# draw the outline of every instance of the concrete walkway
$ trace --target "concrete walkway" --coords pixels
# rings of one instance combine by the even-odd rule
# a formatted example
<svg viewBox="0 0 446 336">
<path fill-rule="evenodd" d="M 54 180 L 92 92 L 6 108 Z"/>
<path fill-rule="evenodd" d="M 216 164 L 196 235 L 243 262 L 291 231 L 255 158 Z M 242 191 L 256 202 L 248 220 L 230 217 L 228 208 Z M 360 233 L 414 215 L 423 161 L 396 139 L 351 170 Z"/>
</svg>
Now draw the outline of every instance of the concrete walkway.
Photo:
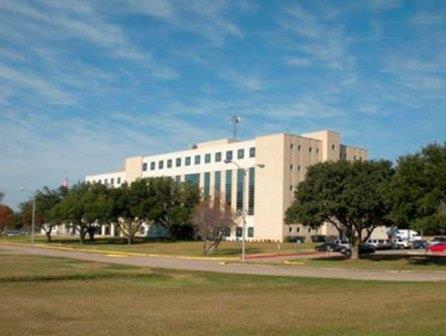
<svg viewBox="0 0 446 336">
<path fill-rule="evenodd" d="M 146 267 L 172 269 L 179 270 L 200 271 L 224 273 L 278 276 L 305 277 L 362 280 L 399 281 L 413 281 L 417 282 L 428 281 L 446 281 L 446 272 L 425 271 L 427 272 L 409 271 L 367 270 L 333 269 L 295 266 L 280 266 L 264 265 L 242 264 L 237 263 L 223 264 L 217 261 L 206 260 L 181 259 L 173 257 L 155 257 L 131 256 L 72 251 L 59 250 L 34 247 L 17 246 L 4 244 L 0 244 L 0 250 L 20 254 L 25 254 L 56 257 L 62 257 L 89 261 Z"/>
</svg>

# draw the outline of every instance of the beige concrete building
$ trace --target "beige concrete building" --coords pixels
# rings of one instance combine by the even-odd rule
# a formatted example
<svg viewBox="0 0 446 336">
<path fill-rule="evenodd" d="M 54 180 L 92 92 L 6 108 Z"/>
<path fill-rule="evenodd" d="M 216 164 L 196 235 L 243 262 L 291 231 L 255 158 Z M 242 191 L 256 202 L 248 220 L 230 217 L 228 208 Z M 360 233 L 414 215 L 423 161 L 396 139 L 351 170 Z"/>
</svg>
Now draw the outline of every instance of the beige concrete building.
<svg viewBox="0 0 446 336">
<path fill-rule="evenodd" d="M 282 241 L 289 237 L 302 236 L 308 239 L 314 234 L 331 235 L 338 235 L 332 227 L 325 225 L 318 230 L 311 230 L 300 225 L 285 225 L 284 220 L 285 211 L 292 202 L 296 186 L 304 179 L 308 167 L 319 162 L 345 160 L 367 160 L 367 150 L 341 144 L 339 133 L 326 130 L 299 135 L 281 133 L 256 137 L 255 139 L 240 141 L 228 138 L 219 140 L 197 143 L 187 150 L 157 155 L 126 158 L 123 170 L 110 173 L 87 176 L 86 182 L 98 182 L 113 186 L 118 186 L 125 182 L 130 182 L 143 177 L 169 176 L 178 181 L 188 181 L 198 184 L 203 193 L 211 196 L 217 193 L 222 195 L 226 203 L 232 206 L 235 211 L 247 211 L 247 228 L 246 237 L 250 240 L 269 240 Z M 235 239 L 241 236 L 241 228 L 236 228 L 227 239 Z M 102 234 L 115 234 L 114 229 L 110 230 L 102 228 Z M 261 169 L 258 165 L 265 165 Z M 246 169 L 246 176 L 242 173 Z"/>
</svg>

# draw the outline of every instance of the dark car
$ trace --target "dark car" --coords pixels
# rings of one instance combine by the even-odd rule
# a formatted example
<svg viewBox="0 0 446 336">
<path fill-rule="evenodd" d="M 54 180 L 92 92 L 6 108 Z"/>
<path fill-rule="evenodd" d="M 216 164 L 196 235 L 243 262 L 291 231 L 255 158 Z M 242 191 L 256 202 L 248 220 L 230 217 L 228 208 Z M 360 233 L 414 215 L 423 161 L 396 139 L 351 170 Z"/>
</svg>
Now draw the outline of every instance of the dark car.
<svg viewBox="0 0 446 336">
<path fill-rule="evenodd" d="M 429 243 L 427 241 L 423 240 L 415 240 L 412 244 L 412 248 L 415 249 L 427 249 L 429 247 Z"/>
<path fill-rule="evenodd" d="M 321 252 L 339 252 L 343 247 L 338 244 L 334 242 L 327 242 L 325 243 L 324 243 L 315 247 L 315 250 Z"/>
<path fill-rule="evenodd" d="M 375 253 L 375 249 L 373 246 L 366 244 L 363 244 L 359 245 L 359 255 L 367 255 Z M 342 254 L 350 256 L 351 254 L 351 248 L 343 247 L 340 251 Z"/>
</svg>

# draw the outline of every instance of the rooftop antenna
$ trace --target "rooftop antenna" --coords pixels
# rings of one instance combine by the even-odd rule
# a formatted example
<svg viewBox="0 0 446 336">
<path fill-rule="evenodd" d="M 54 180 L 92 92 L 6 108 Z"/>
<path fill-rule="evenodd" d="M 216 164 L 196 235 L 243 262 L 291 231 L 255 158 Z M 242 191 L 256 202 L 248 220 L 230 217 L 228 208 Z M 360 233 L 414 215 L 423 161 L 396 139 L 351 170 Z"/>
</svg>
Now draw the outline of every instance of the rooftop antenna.
<svg viewBox="0 0 446 336">
<path fill-rule="evenodd" d="M 241 118 L 239 116 L 235 115 L 234 114 L 231 118 L 231 122 L 233 123 L 233 137 L 236 141 L 237 137 L 237 123 L 238 125 L 241 121 Z"/>
</svg>

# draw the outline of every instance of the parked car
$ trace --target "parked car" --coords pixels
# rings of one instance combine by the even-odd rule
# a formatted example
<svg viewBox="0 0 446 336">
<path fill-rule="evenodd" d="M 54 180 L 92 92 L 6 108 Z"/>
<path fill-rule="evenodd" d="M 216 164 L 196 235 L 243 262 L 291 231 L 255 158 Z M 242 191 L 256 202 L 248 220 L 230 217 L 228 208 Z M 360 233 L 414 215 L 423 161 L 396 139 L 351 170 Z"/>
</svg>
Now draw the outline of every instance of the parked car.
<svg viewBox="0 0 446 336">
<path fill-rule="evenodd" d="M 367 240 L 366 244 L 373 246 L 376 250 L 382 250 L 391 249 L 395 247 L 390 240 L 384 239 L 371 239 Z"/>
<path fill-rule="evenodd" d="M 323 243 L 327 241 L 327 237 L 324 235 L 312 235 L 311 237 L 311 241 L 315 243 Z"/>
<path fill-rule="evenodd" d="M 342 247 L 345 247 L 350 248 L 350 244 L 348 240 L 346 239 L 337 239 L 329 241 L 333 243 L 334 243 Z"/>
<path fill-rule="evenodd" d="M 415 249 L 427 249 L 429 247 L 429 243 L 425 240 L 417 240 L 412 243 L 412 248 Z"/>
<path fill-rule="evenodd" d="M 430 244 L 434 245 L 432 244 L 442 243 L 446 242 L 446 237 L 444 236 L 437 236 L 433 237 L 433 238 L 430 243 Z"/>
<path fill-rule="evenodd" d="M 399 239 L 394 239 L 392 242 L 394 250 L 395 249 L 406 249 L 411 247 L 411 243 L 409 241 L 400 239 L 398 238 Z"/>
<path fill-rule="evenodd" d="M 323 252 L 338 252 L 344 247 L 339 245 L 334 242 L 326 242 L 324 243 L 316 246 L 315 249 L 316 251 Z"/>
<path fill-rule="evenodd" d="M 12 237 L 13 236 L 17 236 L 26 235 L 26 232 L 25 232 L 18 230 L 12 230 L 8 232 L 7 235 L 8 236 Z"/>
<path fill-rule="evenodd" d="M 367 255 L 375 253 L 375 248 L 372 246 L 368 244 L 363 244 L 359 245 L 359 255 Z M 350 256 L 351 254 L 351 248 L 345 248 L 345 247 L 340 250 L 340 251 L 342 254 Z"/>
<path fill-rule="evenodd" d="M 441 242 L 436 244 L 435 244 L 428 247 L 426 251 L 429 252 L 446 252 L 446 242 Z"/>
</svg>

